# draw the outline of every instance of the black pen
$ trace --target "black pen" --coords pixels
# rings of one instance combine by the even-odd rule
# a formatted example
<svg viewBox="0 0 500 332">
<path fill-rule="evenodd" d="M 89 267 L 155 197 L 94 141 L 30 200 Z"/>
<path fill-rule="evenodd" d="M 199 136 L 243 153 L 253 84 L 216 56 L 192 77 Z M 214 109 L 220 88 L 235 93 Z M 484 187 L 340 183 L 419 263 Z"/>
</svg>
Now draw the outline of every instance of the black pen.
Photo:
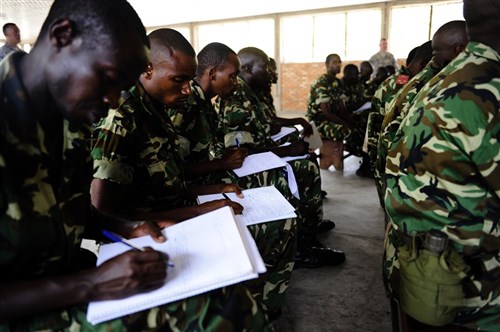
<svg viewBox="0 0 500 332">
<path fill-rule="evenodd" d="M 231 200 L 226 193 L 222 193 L 223 197 L 228 200 Z"/>
</svg>

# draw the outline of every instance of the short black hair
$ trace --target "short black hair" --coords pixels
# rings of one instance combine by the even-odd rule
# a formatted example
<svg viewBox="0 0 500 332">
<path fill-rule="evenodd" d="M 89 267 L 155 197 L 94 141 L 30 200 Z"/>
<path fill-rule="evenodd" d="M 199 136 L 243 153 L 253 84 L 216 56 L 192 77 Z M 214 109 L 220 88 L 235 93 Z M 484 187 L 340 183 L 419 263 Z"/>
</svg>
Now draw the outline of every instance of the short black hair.
<svg viewBox="0 0 500 332">
<path fill-rule="evenodd" d="M 356 76 L 359 72 L 359 70 L 357 66 L 353 64 L 347 64 L 344 68 L 343 70 L 344 74 L 348 72 L 356 73 Z"/>
<path fill-rule="evenodd" d="M 340 56 L 337 54 L 330 54 L 326 57 L 325 62 L 325 64 L 328 64 L 330 62 L 332 57 L 338 57 L 340 60 Z"/>
<path fill-rule="evenodd" d="M 408 66 L 411 62 L 415 56 L 419 47 L 420 46 L 418 46 L 414 48 L 408 53 L 406 61 L 406 65 L 408 68 Z"/>
<path fill-rule="evenodd" d="M 15 23 L 10 22 L 3 24 L 3 34 L 6 35 L 7 31 L 9 28 L 17 26 Z"/>
<path fill-rule="evenodd" d="M 207 45 L 198 53 L 197 58 L 198 62 L 197 71 L 197 77 L 201 77 L 208 67 L 216 67 L 220 65 L 228 58 L 229 54 L 237 55 L 233 50 L 226 45 L 218 42 L 212 42 Z"/>
<path fill-rule="evenodd" d="M 433 51 L 432 48 L 432 41 L 428 41 L 419 46 L 414 57 L 414 59 L 420 60 L 426 63 L 427 63 L 431 60 Z"/>
<path fill-rule="evenodd" d="M 47 17 L 42 26 L 37 42 L 46 36 L 52 23 L 58 19 L 64 18 L 71 21 L 76 34 L 83 37 L 82 41 L 87 47 L 94 48 L 98 45 L 107 44 L 110 42 L 123 41 L 126 37 L 127 33 L 135 32 L 143 44 L 149 47 L 149 41 L 147 37 L 145 29 L 138 15 L 129 3 L 125 0 L 99 1 L 101 0 L 54 0 Z"/>
<path fill-rule="evenodd" d="M 180 52 L 194 58 L 196 54 L 192 46 L 189 42 L 181 33 L 176 30 L 168 28 L 162 28 L 152 31 L 148 36 L 151 46 L 151 61 L 154 62 L 158 59 L 164 59 L 164 52 L 168 52 L 171 56 L 176 51 Z"/>
</svg>

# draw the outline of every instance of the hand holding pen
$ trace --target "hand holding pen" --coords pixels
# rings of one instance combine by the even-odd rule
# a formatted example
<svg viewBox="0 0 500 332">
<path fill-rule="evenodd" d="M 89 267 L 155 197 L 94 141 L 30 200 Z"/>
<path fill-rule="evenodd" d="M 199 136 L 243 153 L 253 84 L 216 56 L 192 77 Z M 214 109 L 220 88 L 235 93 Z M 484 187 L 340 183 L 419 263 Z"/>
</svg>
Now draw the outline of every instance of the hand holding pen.
<svg viewBox="0 0 500 332">
<path fill-rule="evenodd" d="M 129 240 L 117 234 L 110 231 L 104 230 L 103 229 L 102 234 L 112 241 L 116 243 L 116 242 L 120 242 L 128 246 L 133 249 L 142 252 L 146 252 L 145 248 L 142 247 L 135 244 Z M 169 262 L 167 263 L 168 267 L 174 267 L 174 263 Z"/>
</svg>

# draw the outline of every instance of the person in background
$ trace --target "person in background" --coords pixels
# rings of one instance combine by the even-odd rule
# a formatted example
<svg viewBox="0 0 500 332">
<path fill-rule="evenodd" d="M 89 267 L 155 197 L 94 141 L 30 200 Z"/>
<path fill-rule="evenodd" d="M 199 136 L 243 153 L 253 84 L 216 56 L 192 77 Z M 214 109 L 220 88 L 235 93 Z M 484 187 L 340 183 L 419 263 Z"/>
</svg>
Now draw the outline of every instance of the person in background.
<svg viewBox="0 0 500 332">
<path fill-rule="evenodd" d="M 0 60 L 6 57 L 9 53 L 16 52 L 25 52 L 17 46 L 20 42 L 20 30 L 15 23 L 7 23 L 3 25 L 3 33 L 6 40 L 4 45 L 0 49 Z"/>
<path fill-rule="evenodd" d="M 500 35 L 500 2 L 493 0 L 476 1 L 464 0 L 463 10 L 469 41 L 465 49 L 423 87 L 413 101 L 401 123 L 389 150 L 386 167 L 386 179 L 385 206 L 389 221 L 384 258 L 384 277 L 391 295 L 398 300 L 401 296 L 400 287 L 417 286 L 416 283 L 403 283 L 403 262 L 400 255 L 404 247 L 421 249 L 420 240 L 411 245 L 408 240 L 414 238 L 419 239 L 431 232 L 439 234 L 449 244 L 443 246 L 448 254 L 440 256 L 441 266 L 445 266 L 445 275 L 458 274 L 460 282 L 456 288 L 430 294 L 451 313 L 448 320 L 457 330 L 500 331 L 500 257 L 499 253 L 500 245 L 500 80 Z M 429 331 L 428 327 L 422 323 L 425 317 L 409 320 L 411 331 Z M 421 301 L 417 308 L 435 306 L 435 302 Z M 432 280 L 422 277 L 416 281 L 429 287 Z M 409 317 L 417 316 L 418 312 L 404 311 Z M 444 326 L 438 330 L 451 331 L 452 327 Z M 415 294 L 421 294 L 420 290 L 414 288 Z M 416 259 L 423 253 L 419 250 Z"/>
<path fill-rule="evenodd" d="M 369 61 L 373 68 L 373 72 L 376 73 L 380 67 L 385 67 L 390 65 L 394 67 L 395 69 L 398 68 L 395 58 L 392 53 L 388 52 L 388 43 L 386 38 L 381 38 L 379 45 L 379 51 L 370 57 Z"/>
<path fill-rule="evenodd" d="M 367 153 L 362 150 L 363 141 L 365 136 L 364 129 L 366 128 L 369 111 L 369 107 L 366 107 L 368 99 L 365 97 L 363 84 L 359 81 L 359 69 L 353 64 L 349 64 L 344 67 L 342 81 L 343 92 L 342 93 L 342 98 L 347 111 L 352 114 L 351 117 L 356 123 L 358 130 L 352 130 L 345 138 L 345 146 L 347 150 L 354 155 L 362 158 L 360 167 L 356 170 L 356 174 L 361 177 L 372 177 L 369 158 Z"/>
</svg>

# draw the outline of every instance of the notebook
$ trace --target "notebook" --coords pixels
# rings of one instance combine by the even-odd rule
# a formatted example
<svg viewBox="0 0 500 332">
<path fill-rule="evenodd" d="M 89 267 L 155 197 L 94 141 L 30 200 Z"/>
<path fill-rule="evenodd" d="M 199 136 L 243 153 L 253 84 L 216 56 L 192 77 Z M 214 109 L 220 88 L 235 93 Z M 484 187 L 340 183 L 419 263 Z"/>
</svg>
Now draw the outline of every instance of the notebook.
<svg viewBox="0 0 500 332">
<path fill-rule="evenodd" d="M 99 323 L 210 291 L 219 288 L 259 277 L 259 273 L 264 273 L 266 269 L 257 247 L 248 230 L 241 222 L 236 220 L 231 207 L 224 207 L 205 214 L 182 222 L 163 230 L 168 239 L 165 243 L 156 243 L 148 236 L 132 239 L 133 243 L 143 247 L 148 246 L 160 251 L 167 252 L 174 267 L 169 267 L 165 284 L 159 289 L 118 300 L 90 302 L 88 307 L 87 320 L 93 324 Z M 123 243 L 100 245 L 97 266 L 105 261 L 130 249 Z"/>
<path fill-rule="evenodd" d="M 225 193 L 232 200 L 242 205 L 244 209 L 243 214 L 235 216 L 237 218 L 241 218 L 245 225 L 249 225 L 297 217 L 295 213 L 295 209 L 277 189 L 273 186 L 262 187 L 242 190 L 244 198 L 240 198 L 234 193 Z M 199 204 L 206 202 L 224 198 L 222 194 L 199 195 L 197 199 Z"/>
</svg>

